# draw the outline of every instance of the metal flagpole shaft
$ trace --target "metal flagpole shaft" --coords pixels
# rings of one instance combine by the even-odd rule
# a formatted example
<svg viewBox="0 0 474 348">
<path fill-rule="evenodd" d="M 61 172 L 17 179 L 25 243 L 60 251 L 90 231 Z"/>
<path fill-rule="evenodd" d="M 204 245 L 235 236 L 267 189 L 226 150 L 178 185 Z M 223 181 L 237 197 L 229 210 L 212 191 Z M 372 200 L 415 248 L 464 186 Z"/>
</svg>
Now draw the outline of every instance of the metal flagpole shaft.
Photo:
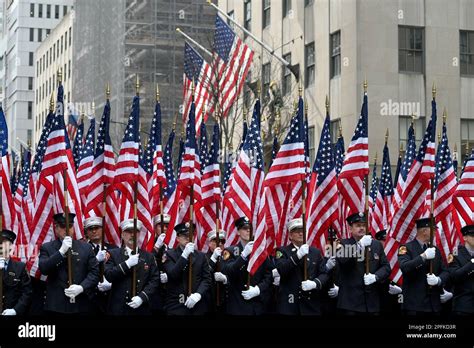
<svg viewBox="0 0 474 348">
<path fill-rule="evenodd" d="M 189 242 L 193 244 L 194 238 L 194 228 L 193 219 L 194 197 L 194 189 L 193 184 L 191 184 L 190 193 L 190 217 L 189 238 Z M 192 293 L 192 286 L 193 288 L 192 279 L 192 269 L 193 257 L 192 259 L 193 254 L 191 253 L 189 256 L 188 261 L 189 265 L 188 272 L 188 295 L 189 297 Z"/>
<path fill-rule="evenodd" d="M 366 235 L 370 235 L 369 226 L 369 198 L 368 179 L 368 175 L 366 175 L 365 178 L 365 190 L 366 196 L 365 203 L 366 231 Z M 369 246 L 365 246 L 365 274 L 369 274 L 370 272 L 370 265 L 369 261 L 370 253 Z"/>
<path fill-rule="evenodd" d="M 302 213 L 303 233 L 303 244 L 307 244 L 306 231 L 306 201 L 305 203 L 306 195 L 306 180 L 302 179 Z M 304 255 L 303 262 L 304 280 L 308 280 L 308 268 L 307 261 L 308 257 Z"/>
<path fill-rule="evenodd" d="M 177 29 L 176 27 L 176 31 L 186 38 L 203 51 L 208 55 L 211 57 L 212 57 L 212 53 L 205 48 L 200 44 L 185 33 L 178 27 Z"/>
<path fill-rule="evenodd" d="M 104 241 L 105 243 L 105 238 L 106 218 L 106 205 L 107 205 L 106 201 L 107 193 L 106 194 L 107 187 L 105 183 L 103 185 L 103 211 L 102 222 L 101 243 L 101 250 L 105 250 Z M 104 281 L 105 265 L 105 261 L 99 264 L 99 273 L 100 281 L 102 282 Z"/>
<path fill-rule="evenodd" d="M 69 231 L 69 222 L 70 224 L 69 217 L 68 197 L 67 174 L 67 169 L 63 169 L 64 190 L 64 194 L 65 206 L 64 211 L 66 223 L 66 236 L 67 236 L 71 237 Z M 68 286 L 69 286 L 73 285 L 73 281 L 72 258 L 72 246 L 67 252 L 68 279 Z M 72 297 L 70 299 L 70 303 L 75 303 L 75 299 L 76 298 Z"/>
<path fill-rule="evenodd" d="M 138 188 L 137 186 L 138 184 L 136 180 L 134 183 L 134 221 L 133 240 L 133 245 L 132 255 L 136 254 L 137 246 L 137 194 Z M 132 299 L 136 295 L 137 291 L 136 287 L 137 279 L 136 266 L 133 266 L 132 274 L 131 295 Z"/>
</svg>

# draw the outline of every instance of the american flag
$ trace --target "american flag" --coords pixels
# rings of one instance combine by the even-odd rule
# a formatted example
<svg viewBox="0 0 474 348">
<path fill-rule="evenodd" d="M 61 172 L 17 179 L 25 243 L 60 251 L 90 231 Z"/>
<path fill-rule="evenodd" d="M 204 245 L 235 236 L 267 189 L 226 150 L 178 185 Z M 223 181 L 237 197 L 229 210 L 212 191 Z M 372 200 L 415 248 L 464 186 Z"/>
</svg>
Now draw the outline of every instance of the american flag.
<svg viewBox="0 0 474 348">
<path fill-rule="evenodd" d="M 456 233 L 460 234 L 460 230 L 464 225 L 474 224 L 474 183 L 473 179 L 474 167 L 474 148 L 470 155 L 466 155 L 466 159 L 460 179 L 453 198 L 453 203 L 456 210 Z"/>
<path fill-rule="evenodd" d="M 426 130 L 417 155 L 408 173 L 406 180 L 401 203 L 392 220 L 391 229 L 391 236 L 403 244 L 413 239 L 416 233 L 416 220 L 421 217 L 426 203 L 426 197 L 427 193 L 430 189 L 430 178 L 434 171 L 435 136 L 436 122 L 436 103 L 434 99 L 432 101 L 432 112 L 431 119 Z M 403 167 L 400 176 L 403 177 Z"/>
<path fill-rule="evenodd" d="M 13 199 L 10 182 L 10 157 L 8 151 L 8 128 L 2 106 L 0 106 L 0 144 L 1 160 L 0 175 L 2 214 L 2 227 L 12 231 L 16 231 L 16 217 Z"/>
<path fill-rule="evenodd" d="M 212 65 L 212 91 L 213 95 L 210 101 L 210 114 L 214 113 L 218 105 L 220 109 L 222 118 L 227 116 L 237 97 L 239 96 L 245 82 L 254 54 L 246 44 L 238 37 L 227 23 L 217 14 L 214 42 L 214 51 Z"/>
<path fill-rule="evenodd" d="M 164 190 L 163 195 L 163 199 L 164 213 L 169 214 L 170 206 L 170 199 L 175 192 L 176 188 L 176 180 L 173 167 L 173 160 L 172 158 L 173 146 L 175 135 L 175 131 L 173 128 L 169 135 L 167 143 L 164 152 L 164 165 L 167 184 Z"/>
<path fill-rule="evenodd" d="M 81 158 L 82 150 L 82 149 L 84 145 L 84 140 L 83 136 L 84 132 L 84 124 L 82 121 L 77 128 L 77 132 L 74 138 L 73 149 L 73 157 L 76 170 L 79 166 Z"/>
<path fill-rule="evenodd" d="M 202 222 L 203 226 L 203 232 L 208 232 L 216 229 L 217 212 L 217 208 L 221 203 L 220 167 L 218 162 L 219 154 L 219 125 L 216 123 L 214 127 L 210 150 L 205 160 L 201 184 L 202 188 L 202 212 L 203 218 Z M 205 239 L 206 233 L 204 233 L 204 238 L 202 250 L 206 251 L 205 244 L 206 246 Z"/>
<path fill-rule="evenodd" d="M 330 116 L 327 114 L 321 133 L 320 141 L 316 158 L 313 167 L 311 175 L 311 179 L 308 190 L 307 204 L 308 210 L 307 226 L 308 236 L 307 244 L 317 247 L 323 250 L 326 244 L 327 232 L 330 227 L 334 227 L 334 223 L 338 217 L 338 195 L 336 183 L 337 179 L 336 171 L 330 132 Z"/>
<path fill-rule="evenodd" d="M 87 197 L 90 190 L 91 179 L 93 174 L 92 171 L 94 161 L 95 139 L 95 119 L 91 119 L 89 128 L 86 137 L 85 143 L 82 148 L 81 154 L 81 158 L 79 162 L 79 166 L 77 168 L 77 178 L 78 186 L 82 204 L 83 210 L 86 214 Z"/>
<path fill-rule="evenodd" d="M 178 179 L 176 192 L 173 204 L 171 208 L 171 220 L 169 224 L 168 232 L 165 239 L 165 243 L 172 247 L 176 244 L 174 226 L 183 221 L 189 221 L 190 205 L 193 204 L 194 209 L 193 222 L 196 226 L 198 233 L 201 226 L 202 219 L 201 206 L 201 167 L 199 150 L 197 146 L 195 126 L 195 106 L 193 101 L 191 106 L 186 129 L 186 138 L 180 171 Z M 193 190 L 193 202 L 191 202 L 191 187 Z"/>
<path fill-rule="evenodd" d="M 341 223 L 345 223 L 346 218 L 349 214 L 361 212 L 365 209 L 365 200 L 364 179 L 369 173 L 368 150 L 368 101 L 367 94 L 364 93 L 363 102 L 359 119 L 351 141 L 348 148 L 341 171 L 339 174 L 337 184 L 343 202 L 339 204 L 343 206 Z"/>
<path fill-rule="evenodd" d="M 373 212 L 375 220 L 377 224 L 377 232 L 381 230 L 388 230 L 391 222 L 391 214 L 393 194 L 394 192 L 391 171 L 391 166 L 388 146 L 386 141 L 383 151 L 383 155 L 382 168 Z"/>
<path fill-rule="evenodd" d="M 145 152 L 144 167 L 148 177 L 148 187 L 151 213 L 152 217 L 158 215 L 160 212 L 160 184 L 163 191 L 166 187 L 166 178 L 163 160 L 163 155 L 161 131 L 161 103 L 157 100 L 153 117 L 150 128 L 150 133 Z"/>
<path fill-rule="evenodd" d="M 242 214 L 239 216 L 247 216 L 251 221 L 253 226 L 257 225 L 258 204 L 261 196 L 261 192 L 264 176 L 263 148 L 260 133 L 260 101 L 256 100 L 251 124 L 239 155 L 238 160 L 230 179 L 229 190 L 226 194 L 232 199 L 235 205 L 234 209 L 238 210 Z"/>
<path fill-rule="evenodd" d="M 369 229 L 370 233 L 374 236 L 377 231 L 379 231 L 379 227 L 376 220 L 374 215 L 374 211 L 375 203 L 377 195 L 379 181 L 377 175 L 377 168 L 376 161 L 374 161 L 374 165 L 373 168 L 371 185 L 369 193 L 369 201 L 368 205 L 369 211 Z"/>
<path fill-rule="evenodd" d="M 347 205 L 338 189 L 338 218 L 336 221 L 336 230 L 339 234 L 340 237 L 346 238 L 347 232 L 347 226 L 346 222 L 344 218 L 346 215 Z M 336 174 L 338 177 L 342 168 L 345 156 L 345 148 L 344 139 L 342 135 L 342 131 L 341 130 L 338 139 L 335 145 L 335 149 L 334 153 L 335 157 L 335 166 Z"/>
<path fill-rule="evenodd" d="M 261 197 L 258 215 L 258 223 L 255 234 L 255 242 L 248 266 L 248 270 L 250 274 L 254 274 L 263 263 L 269 254 L 273 252 L 275 245 L 277 229 L 281 220 L 282 207 L 286 194 L 285 189 L 287 189 L 289 184 L 306 180 L 306 168 L 305 135 L 303 111 L 304 107 L 301 96 L 298 103 L 298 111 L 292 119 L 288 133 L 277 154 L 268 172 L 263 185 L 264 191 Z M 248 136 L 252 135 L 252 126 Z"/>
<path fill-rule="evenodd" d="M 204 115 L 208 107 L 212 95 L 212 91 L 210 89 L 210 84 L 212 75 L 210 66 L 197 51 L 186 42 L 185 41 L 184 56 L 183 92 L 184 114 L 184 123 L 186 123 L 193 97 L 192 92 L 192 85 L 194 81 L 195 92 L 194 96 L 196 124 L 196 132 L 197 134 L 200 130 L 201 123 L 206 123 L 208 115 Z"/>
<path fill-rule="evenodd" d="M 434 187 L 435 188 L 434 199 L 434 210 L 435 220 L 438 227 L 436 231 L 436 242 L 443 258 L 446 262 L 449 255 L 460 242 L 463 239 L 462 236 L 456 234 L 453 216 L 454 212 L 453 205 L 453 196 L 457 186 L 457 182 L 454 171 L 450 150 L 448 142 L 446 122 L 443 122 L 443 129 L 441 141 L 438 146 L 436 157 L 436 167 Z"/>
<path fill-rule="evenodd" d="M 79 128 L 82 123 L 79 118 L 79 114 L 77 111 L 74 107 L 73 103 L 68 103 L 67 106 L 68 117 L 67 132 L 70 141 L 75 141 L 76 133 L 77 133 Z M 84 130 L 83 126 L 82 125 L 82 130 Z"/>
</svg>

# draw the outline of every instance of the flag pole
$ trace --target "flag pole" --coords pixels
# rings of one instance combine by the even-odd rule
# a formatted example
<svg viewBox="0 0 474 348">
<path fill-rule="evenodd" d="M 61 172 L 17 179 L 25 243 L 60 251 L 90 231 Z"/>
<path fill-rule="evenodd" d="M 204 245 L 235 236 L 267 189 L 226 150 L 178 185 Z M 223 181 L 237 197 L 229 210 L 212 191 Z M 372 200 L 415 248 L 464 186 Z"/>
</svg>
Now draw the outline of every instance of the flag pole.
<svg viewBox="0 0 474 348">
<path fill-rule="evenodd" d="M 219 233 L 220 227 L 219 221 L 220 207 L 219 202 L 216 202 L 216 229 L 215 227 L 216 235 L 216 248 L 218 248 L 220 244 L 220 237 Z M 220 305 L 220 286 L 219 282 L 216 282 L 216 306 L 219 307 Z M 218 127 L 220 127 L 219 118 L 220 110 L 218 104 L 217 109 L 217 117 L 215 117 L 215 120 L 218 125 Z M 217 258 L 216 262 L 215 271 L 218 272 L 220 271 L 220 258 Z M 220 181 L 220 165 L 219 167 L 219 183 Z M 219 144 L 214 144 L 214 146 L 219 146 Z M 205 109 L 204 114 L 206 114 L 206 110 Z M 212 148 L 211 151 L 213 150 Z"/>
<path fill-rule="evenodd" d="M 134 183 L 134 202 L 133 206 L 134 210 L 133 221 L 133 240 L 132 238 L 133 246 L 132 255 L 136 254 L 137 246 L 137 227 L 138 227 L 137 208 L 138 184 L 136 180 Z M 137 276 L 136 267 L 134 266 L 132 271 L 131 298 L 136 297 L 137 287 Z M 136 91 L 136 95 L 139 96 L 139 89 L 140 87 L 138 73 L 136 76 L 136 85 L 135 83 Z"/>
<path fill-rule="evenodd" d="M 190 215 L 189 240 L 192 244 L 194 240 L 194 226 L 193 222 L 194 214 L 194 182 L 192 182 L 190 189 Z M 188 262 L 189 266 L 188 271 L 188 296 L 192 295 L 193 281 L 192 283 L 193 278 L 192 269 L 193 257 L 192 259 L 193 254 L 192 253 L 189 255 Z M 192 103 L 194 103 L 195 83 L 193 79 L 191 84 L 192 94 Z M 190 127 L 194 127 L 196 125 L 190 125 Z"/>
<path fill-rule="evenodd" d="M 3 203 L 2 205 L 3 199 L 2 195 L 3 187 L 3 183 L 1 179 L 0 181 L 0 231 L 3 230 Z M 2 269 L 4 268 L 0 269 L 0 312 L 3 312 L 3 276 L 4 270 Z M 4 253 L 6 252 L 3 248 L 1 249 L 2 255 L 0 255 L 0 257 L 4 257 Z M 0 160 L 0 165 L 1 167 L 2 163 Z M 1 148 L 2 147 L 4 145 L 0 144 Z"/>
<path fill-rule="evenodd" d="M 302 188 L 302 214 L 303 234 L 303 244 L 307 244 L 306 219 L 306 176 L 301 180 Z M 303 279 L 305 282 L 308 278 L 308 265 L 307 261 L 308 257 L 304 255 L 303 262 Z M 307 119 L 308 113 L 308 107 L 306 102 L 305 104 L 305 119 Z M 302 88 L 300 84 L 299 91 L 299 96 L 302 97 Z M 305 175 L 306 173 L 306 154 L 304 155 L 305 169 Z M 328 111 L 329 104 L 325 104 Z"/>
<path fill-rule="evenodd" d="M 369 190 L 368 179 L 369 175 L 367 174 L 365 177 L 365 207 L 366 229 L 366 235 L 371 235 L 369 229 Z M 370 263 L 369 259 L 370 257 L 370 252 L 369 247 L 365 247 L 365 274 L 369 274 L 370 272 Z M 364 94 L 368 93 L 367 92 L 368 83 L 366 78 L 363 85 L 364 90 Z M 375 158 L 374 165 L 376 160 L 377 155 Z"/>
<path fill-rule="evenodd" d="M 185 33 L 178 27 L 177 29 L 176 27 L 176 31 L 181 34 L 181 35 L 199 48 L 210 57 L 212 57 L 212 53 L 209 51 L 195 40 Z"/>
<path fill-rule="evenodd" d="M 164 233 L 164 224 L 163 205 L 163 192 L 162 183 L 160 180 L 159 185 L 159 197 L 160 217 L 160 227 L 161 233 Z M 159 103 L 160 103 L 160 93 L 158 83 L 156 86 L 156 102 Z M 161 123 L 161 118 L 160 121 Z M 161 133 L 161 128 L 160 131 Z M 160 236 L 155 236 L 158 237 Z"/>
</svg>

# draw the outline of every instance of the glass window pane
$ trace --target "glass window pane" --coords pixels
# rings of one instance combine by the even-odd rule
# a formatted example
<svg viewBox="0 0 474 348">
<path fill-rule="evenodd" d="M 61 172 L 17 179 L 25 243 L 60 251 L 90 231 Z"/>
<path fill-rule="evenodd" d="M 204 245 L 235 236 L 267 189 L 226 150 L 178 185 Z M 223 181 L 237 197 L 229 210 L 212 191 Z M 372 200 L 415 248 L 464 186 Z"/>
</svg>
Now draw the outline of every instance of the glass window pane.
<svg viewBox="0 0 474 348">
<path fill-rule="evenodd" d="M 420 74 L 423 70 L 422 69 L 422 56 L 421 52 L 415 52 L 414 57 L 414 71 L 416 72 L 420 72 Z"/>
<path fill-rule="evenodd" d="M 461 120 L 461 140 L 465 140 L 468 139 L 468 134 L 467 121 L 463 120 Z"/>
<path fill-rule="evenodd" d="M 423 33 L 422 29 L 416 28 L 418 29 L 414 29 L 415 33 L 415 49 L 420 50 L 422 50 L 423 46 L 422 48 L 423 39 L 422 34 Z"/>
<path fill-rule="evenodd" d="M 414 71 L 414 55 L 412 51 L 407 51 L 406 66 L 406 71 Z"/>
<path fill-rule="evenodd" d="M 470 120 L 468 122 L 468 139 L 470 140 L 474 140 L 474 121 Z"/>
<path fill-rule="evenodd" d="M 399 30 L 399 49 L 403 49 L 407 47 L 406 30 L 406 28 L 402 27 L 400 27 Z"/>
</svg>

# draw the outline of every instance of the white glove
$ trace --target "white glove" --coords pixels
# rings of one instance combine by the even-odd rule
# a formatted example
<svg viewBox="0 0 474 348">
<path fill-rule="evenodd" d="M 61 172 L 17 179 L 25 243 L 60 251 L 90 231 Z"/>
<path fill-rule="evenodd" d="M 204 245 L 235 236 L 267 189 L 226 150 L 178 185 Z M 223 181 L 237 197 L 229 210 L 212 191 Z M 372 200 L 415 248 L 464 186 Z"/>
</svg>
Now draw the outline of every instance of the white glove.
<svg viewBox="0 0 474 348">
<path fill-rule="evenodd" d="M 107 251 L 105 250 L 101 250 L 97 253 L 96 258 L 98 262 L 101 262 L 105 261 Z"/>
<path fill-rule="evenodd" d="M 444 293 L 440 294 L 440 299 L 441 303 L 445 303 L 450 300 L 453 296 L 453 294 L 452 293 L 447 291 L 443 288 L 443 292 Z"/>
<path fill-rule="evenodd" d="M 329 257 L 326 263 L 326 269 L 329 271 L 333 269 L 336 265 L 336 260 L 335 256 L 331 256 L 330 259 Z"/>
<path fill-rule="evenodd" d="M 245 258 L 247 258 L 251 253 L 253 249 L 254 241 L 249 241 L 242 252 L 242 256 Z"/>
<path fill-rule="evenodd" d="M 436 249 L 433 247 L 429 247 L 431 248 L 427 248 L 424 252 L 425 259 L 428 260 L 434 259 L 436 253 Z"/>
<path fill-rule="evenodd" d="M 192 309 L 201 299 L 201 294 L 197 293 L 192 293 L 187 299 L 185 303 L 185 305 L 188 309 Z"/>
<path fill-rule="evenodd" d="M 131 302 L 127 303 L 131 308 L 136 309 L 142 305 L 143 301 L 139 296 L 134 296 L 131 300 Z"/>
<path fill-rule="evenodd" d="M 330 288 L 328 292 L 328 296 L 331 298 L 336 298 L 338 295 L 339 288 L 338 286 L 334 284 L 334 287 Z"/>
<path fill-rule="evenodd" d="M 402 293 L 402 289 L 399 286 L 395 285 L 389 284 L 389 291 L 388 291 L 390 295 L 397 295 L 401 293 Z"/>
<path fill-rule="evenodd" d="M 4 269 L 5 267 L 5 258 L 1 257 L 0 258 L 0 270 Z"/>
<path fill-rule="evenodd" d="M 220 272 L 215 272 L 214 274 L 214 278 L 216 282 L 222 282 L 223 284 L 227 284 L 227 280 L 228 282 L 226 275 Z"/>
<path fill-rule="evenodd" d="M 99 282 L 98 284 L 98 288 L 100 292 L 105 292 L 110 290 L 112 286 L 112 285 L 104 276 L 103 280 L 104 278 L 103 282 Z"/>
<path fill-rule="evenodd" d="M 434 286 L 438 285 L 441 281 L 441 279 L 437 276 L 433 274 L 427 274 L 427 281 L 428 285 L 433 286 Z"/>
<path fill-rule="evenodd" d="M 315 282 L 311 280 L 301 281 L 301 287 L 303 291 L 310 291 L 314 289 L 316 289 L 317 285 L 316 282 Z"/>
<path fill-rule="evenodd" d="M 280 280 L 281 278 L 279 273 L 277 269 L 276 268 L 272 270 L 272 276 L 274 280 L 273 281 L 273 285 L 278 286 L 280 285 Z"/>
<path fill-rule="evenodd" d="M 258 286 L 250 286 L 248 290 L 244 291 L 242 291 L 242 295 L 245 300 L 249 300 L 260 295 L 260 290 Z"/>
<path fill-rule="evenodd" d="M 297 256 L 300 260 L 301 259 L 306 255 L 309 253 L 309 246 L 306 244 L 302 244 L 304 245 L 301 245 L 297 252 Z"/>
<path fill-rule="evenodd" d="M 182 253 L 182 257 L 185 257 L 183 258 L 188 259 L 190 254 L 193 253 L 194 253 L 195 247 L 194 243 L 190 243 L 192 242 L 188 243 L 187 243 Z"/>
<path fill-rule="evenodd" d="M 370 273 L 368 274 L 364 274 L 364 284 L 367 286 L 372 284 L 376 282 L 376 276 L 374 274 Z"/>
<path fill-rule="evenodd" d="M 216 247 L 211 257 L 211 259 L 215 264 L 220 256 L 221 258 L 222 251 L 223 250 L 219 247 Z"/>
<path fill-rule="evenodd" d="M 17 314 L 15 310 L 16 309 L 5 309 L 2 313 L 3 316 L 16 316 Z"/>
<path fill-rule="evenodd" d="M 160 270 L 160 281 L 163 285 L 164 284 L 168 282 L 168 277 L 166 273 L 165 272 L 161 272 Z"/>
<path fill-rule="evenodd" d="M 62 244 L 60 248 L 59 251 L 63 257 L 72 246 L 72 239 L 70 236 L 67 236 L 63 239 Z"/>
<path fill-rule="evenodd" d="M 163 246 L 165 237 L 166 237 L 166 235 L 165 233 L 161 233 L 158 237 L 155 243 L 154 247 L 158 249 L 159 249 Z"/>
<path fill-rule="evenodd" d="M 128 259 L 125 262 L 127 266 L 129 269 L 133 267 L 138 264 L 139 260 L 139 254 L 137 253 L 133 255 L 130 255 Z"/>
<path fill-rule="evenodd" d="M 364 235 L 359 241 L 362 247 L 366 247 L 371 245 L 372 241 L 372 236 L 370 235 Z"/>
<path fill-rule="evenodd" d="M 74 298 L 76 297 L 84 291 L 83 287 L 80 285 L 72 284 L 74 285 L 69 286 L 69 288 L 65 289 L 64 292 L 67 297 Z"/>
</svg>

